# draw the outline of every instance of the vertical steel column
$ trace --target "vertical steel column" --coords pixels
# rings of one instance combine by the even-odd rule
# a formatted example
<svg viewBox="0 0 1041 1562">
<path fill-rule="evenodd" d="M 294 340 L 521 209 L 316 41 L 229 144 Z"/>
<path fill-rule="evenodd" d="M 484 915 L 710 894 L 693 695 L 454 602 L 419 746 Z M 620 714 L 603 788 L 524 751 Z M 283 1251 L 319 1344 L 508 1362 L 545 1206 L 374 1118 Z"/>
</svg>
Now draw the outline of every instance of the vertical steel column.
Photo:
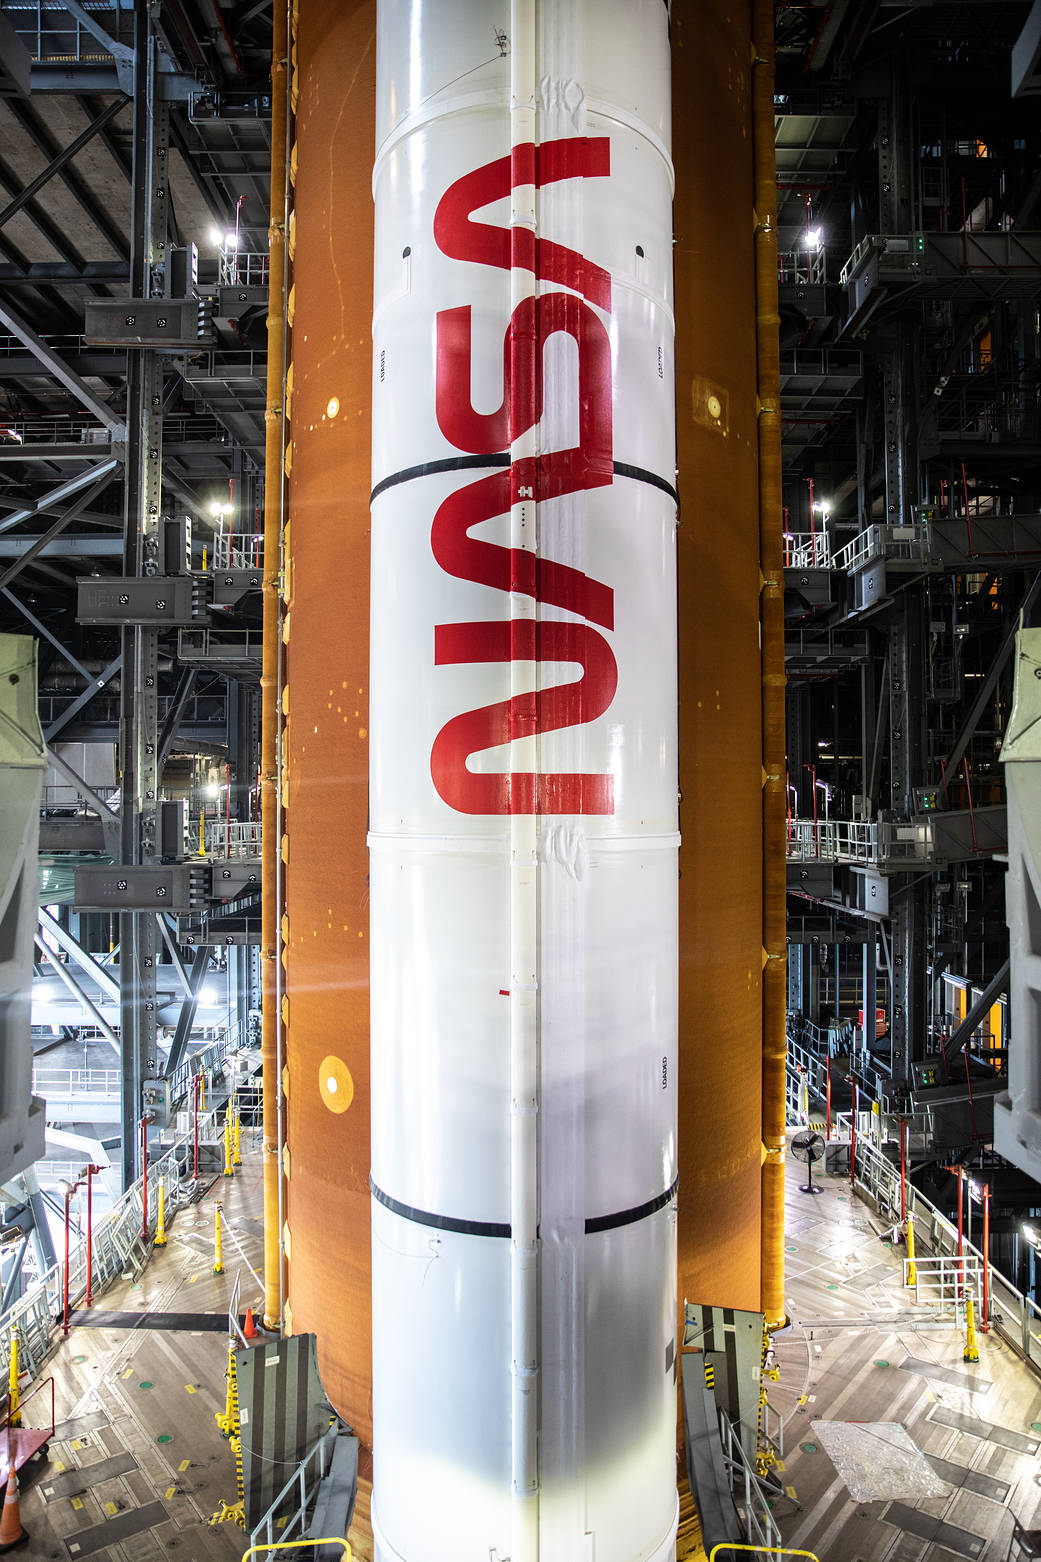
<svg viewBox="0 0 1041 1562">
<path fill-rule="evenodd" d="M 862 1044 L 866 1050 L 873 1045 L 875 1034 L 875 1014 L 877 1003 L 877 978 L 875 941 L 872 935 L 862 948 L 862 1019 Z"/>
<path fill-rule="evenodd" d="M 129 625 L 121 633 L 123 668 L 120 721 L 122 860 L 128 865 L 149 862 L 155 857 L 158 786 L 158 631 Z M 168 148 L 168 108 L 158 99 L 157 50 L 149 6 L 139 5 L 135 12 L 131 266 L 131 296 L 141 298 L 151 295 L 152 265 L 164 261 L 167 235 L 166 160 Z M 159 356 L 152 351 L 131 350 L 127 361 L 127 436 L 124 523 L 124 568 L 126 575 L 149 575 L 160 571 L 160 543 L 163 375 Z M 157 931 L 153 914 L 123 913 L 120 917 L 120 1029 L 123 1073 L 121 1107 L 123 1184 L 127 1188 L 137 1175 L 137 1136 L 134 1129 L 141 1116 L 143 1079 L 156 1070 L 156 987 Z"/>
</svg>

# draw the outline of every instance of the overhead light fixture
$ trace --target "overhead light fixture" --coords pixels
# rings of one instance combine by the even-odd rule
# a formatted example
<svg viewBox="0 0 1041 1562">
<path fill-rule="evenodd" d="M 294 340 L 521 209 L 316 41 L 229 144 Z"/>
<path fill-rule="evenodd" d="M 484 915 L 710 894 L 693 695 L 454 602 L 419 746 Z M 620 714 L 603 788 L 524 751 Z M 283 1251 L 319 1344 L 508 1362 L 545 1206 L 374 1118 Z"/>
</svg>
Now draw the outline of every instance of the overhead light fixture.
<svg viewBox="0 0 1041 1562">
<path fill-rule="evenodd" d="M 216 1005 L 218 1001 L 218 996 L 215 988 L 211 986 L 204 986 L 201 991 L 200 996 L 200 1002 L 205 1005 L 210 1006 Z"/>
<path fill-rule="evenodd" d="M 224 238 L 223 231 L 211 225 L 208 235 L 211 244 L 219 247 L 222 243 Z"/>
<path fill-rule="evenodd" d="M 217 498 L 209 502 L 208 507 L 209 514 L 215 518 L 221 516 L 224 512 L 225 507 L 223 502 Z"/>
<path fill-rule="evenodd" d="M 817 250 L 821 247 L 822 241 L 822 229 L 818 227 L 816 228 L 807 230 L 804 236 L 804 247 L 813 250 Z"/>
<path fill-rule="evenodd" d="M 1032 1226 L 1028 1224 L 1024 1224 L 1021 1229 L 1023 1237 L 1028 1243 L 1036 1248 L 1041 1244 L 1041 1237 L 1036 1229 Z"/>
<path fill-rule="evenodd" d="M 238 234 L 234 231 L 230 231 L 225 238 L 225 247 L 231 249 L 237 249 L 239 242 Z"/>
</svg>

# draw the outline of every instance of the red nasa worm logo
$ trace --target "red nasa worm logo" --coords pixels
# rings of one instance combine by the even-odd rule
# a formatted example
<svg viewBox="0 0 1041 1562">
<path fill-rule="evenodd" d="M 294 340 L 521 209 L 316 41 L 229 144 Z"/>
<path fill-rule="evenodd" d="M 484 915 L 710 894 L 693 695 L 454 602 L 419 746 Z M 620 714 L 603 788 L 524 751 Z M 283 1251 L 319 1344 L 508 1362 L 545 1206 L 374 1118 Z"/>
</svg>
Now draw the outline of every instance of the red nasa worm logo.
<svg viewBox="0 0 1041 1562">
<path fill-rule="evenodd" d="M 518 738 L 593 722 L 610 707 L 617 685 L 616 658 L 600 630 L 614 629 L 614 590 L 570 566 L 472 537 L 471 529 L 529 497 L 537 502 L 612 484 L 612 377 L 608 331 L 591 305 L 610 311 L 611 281 L 608 272 L 574 251 L 519 227 L 507 228 L 474 221 L 470 213 L 508 194 L 514 186 L 610 175 L 609 140 L 605 137 L 565 139 L 523 147 L 454 181 L 438 204 L 433 227 L 436 244 L 447 257 L 470 263 L 533 270 L 538 279 L 568 288 L 525 299 L 515 308 L 505 334 L 503 403 L 489 415 L 474 411 L 471 396 L 471 308 L 467 306 L 437 312 L 435 403 L 438 428 L 457 449 L 472 454 L 496 454 L 537 423 L 543 410 L 543 346 L 554 332 L 568 333 L 577 343 L 579 367 L 579 444 L 516 462 L 453 492 L 439 507 L 430 532 L 433 555 L 445 573 L 571 611 L 586 622 L 516 619 L 436 625 L 435 665 L 536 661 L 578 663 L 583 675 L 571 682 L 524 694 L 451 718 L 434 739 L 429 765 L 436 791 L 451 808 L 466 814 L 613 814 L 613 779 L 610 774 L 509 772 L 476 774 L 468 769 L 468 757 Z"/>
</svg>

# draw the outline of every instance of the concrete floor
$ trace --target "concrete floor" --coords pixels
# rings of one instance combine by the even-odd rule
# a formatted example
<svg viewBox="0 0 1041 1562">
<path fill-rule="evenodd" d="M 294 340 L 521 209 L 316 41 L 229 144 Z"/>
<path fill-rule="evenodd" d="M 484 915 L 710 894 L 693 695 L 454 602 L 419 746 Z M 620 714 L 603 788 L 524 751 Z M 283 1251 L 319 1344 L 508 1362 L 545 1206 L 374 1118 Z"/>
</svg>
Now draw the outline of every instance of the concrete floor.
<svg viewBox="0 0 1041 1562">
<path fill-rule="evenodd" d="M 1041 1382 L 995 1334 L 978 1335 L 980 1361 L 970 1367 L 963 1362 L 964 1334 L 913 1309 L 913 1293 L 902 1288 L 902 1247 L 894 1250 L 881 1239 L 883 1224 L 866 1205 L 851 1197 L 848 1178 L 819 1175 L 820 1197 L 799 1192 L 807 1171 L 789 1158 L 787 1173 L 786 1291 L 792 1328 L 774 1339 L 781 1380 L 770 1386 L 769 1401 L 783 1416 L 786 1456 L 780 1478 L 803 1506 L 800 1513 L 776 1507 L 786 1546 L 808 1548 L 824 1562 L 953 1562 L 957 1558 L 1005 1559 L 1014 1516 L 1026 1527 L 1041 1527 L 1041 1489 L 1036 1481 L 1041 1440 Z M 915 1499 L 913 1478 L 904 1495 L 855 1501 L 813 1423 L 847 1422 L 856 1437 L 886 1439 L 900 1435 L 886 1430 L 857 1431 L 862 1423 L 889 1423 L 904 1428 L 946 1494 Z M 878 1459 L 867 1468 L 879 1491 L 890 1451 L 878 1442 Z"/>
</svg>

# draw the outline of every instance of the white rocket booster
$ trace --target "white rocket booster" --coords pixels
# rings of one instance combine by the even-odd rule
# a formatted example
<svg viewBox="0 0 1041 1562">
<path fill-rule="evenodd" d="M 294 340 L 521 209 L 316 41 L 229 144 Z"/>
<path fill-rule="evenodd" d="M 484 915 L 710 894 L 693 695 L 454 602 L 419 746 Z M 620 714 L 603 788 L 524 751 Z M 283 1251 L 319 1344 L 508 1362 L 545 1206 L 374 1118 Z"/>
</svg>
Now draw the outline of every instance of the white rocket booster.
<svg viewBox="0 0 1041 1562">
<path fill-rule="evenodd" d="M 677 862 L 675 468 L 668 9 L 662 0 L 380 0 L 377 81 L 371 644 L 371 818 L 374 1533 L 381 1562 L 580 1562 L 660 1562 L 675 1539 Z"/>
</svg>

